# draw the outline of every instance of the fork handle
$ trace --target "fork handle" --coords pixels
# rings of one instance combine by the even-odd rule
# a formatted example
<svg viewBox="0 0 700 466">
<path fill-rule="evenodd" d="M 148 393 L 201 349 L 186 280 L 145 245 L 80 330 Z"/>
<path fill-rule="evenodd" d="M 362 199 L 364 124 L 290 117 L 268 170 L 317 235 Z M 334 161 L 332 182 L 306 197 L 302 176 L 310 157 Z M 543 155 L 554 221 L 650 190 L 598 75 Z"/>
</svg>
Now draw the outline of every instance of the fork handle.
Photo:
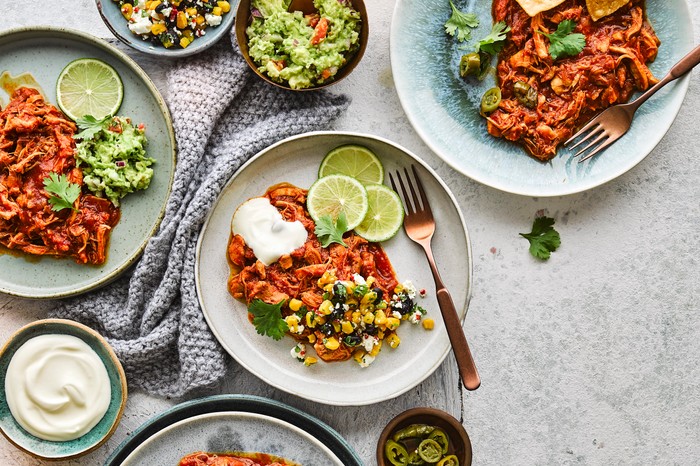
<svg viewBox="0 0 700 466">
<path fill-rule="evenodd" d="M 461 379 L 463 384 L 467 390 L 476 390 L 481 384 L 480 378 L 463 330 L 461 322 L 458 315 L 452 298 L 442 281 L 436 266 L 429 243 L 427 244 L 421 243 L 424 249 L 435 281 L 437 299 L 443 319 L 456 360 Z"/>
<path fill-rule="evenodd" d="M 679 62 L 675 64 L 664 78 L 645 92 L 631 103 L 635 110 L 650 97 L 660 89 L 670 82 L 682 76 L 688 72 L 693 68 L 700 63 L 700 45 L 698 45 L 682 58 Z"/>
</svg>

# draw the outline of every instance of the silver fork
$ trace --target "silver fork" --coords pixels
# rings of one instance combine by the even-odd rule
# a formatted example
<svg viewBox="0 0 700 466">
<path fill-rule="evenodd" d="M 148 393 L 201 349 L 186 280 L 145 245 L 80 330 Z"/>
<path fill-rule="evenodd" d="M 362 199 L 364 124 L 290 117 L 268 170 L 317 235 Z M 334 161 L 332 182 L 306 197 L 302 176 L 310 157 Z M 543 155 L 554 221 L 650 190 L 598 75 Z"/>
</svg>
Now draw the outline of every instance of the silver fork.
<svg viewBox="0 0 700 466">
<path fill-rule="evenodd" d="M 576 157 L 590 149 L 594 149 L 579 160 L 579 163 L 592 157 L 616 141 L 629 130 L 635 111 L 650 97 L 665 85 L 688 72 L 700 62 L 700 44 L 692 50 L 677 63 L 664 78 L 632 102 L 617 105 L 610 107 L 595 117 L 564 143 L 564 147 L 580 136 L 587 132 L 589 133 L 570 148 L 573 149 L 585 142 L 591 140 L 588 145 L 579 150 L 573 157 Z"/>
<path fill-rule="evenodd" d="M 470 351 L 460 320 L 449 292 L 444 285 L 437 269 L 431 249 L 431 242 L 436 226 L 428 200 L 421 182 L 418 176 L 415 166 L 411 165 L 417 191 L 411 181 L 408 170 L 404 168 L 406 184 L 399 170 L 395 175 L 401 188 L 400 192 L 403 202 L 406 214 L 404 218 L 404 228 L 409 238 L 423 247 L 435 281 L 437 298 L 451 345 L 454 353 L 462 382 L 467 390 L 476 390 L 480 385 L 480 378 Z M 393 176 L 389 174 L 391 184 L 394 191 L 399 192 Z"/>
</svg>

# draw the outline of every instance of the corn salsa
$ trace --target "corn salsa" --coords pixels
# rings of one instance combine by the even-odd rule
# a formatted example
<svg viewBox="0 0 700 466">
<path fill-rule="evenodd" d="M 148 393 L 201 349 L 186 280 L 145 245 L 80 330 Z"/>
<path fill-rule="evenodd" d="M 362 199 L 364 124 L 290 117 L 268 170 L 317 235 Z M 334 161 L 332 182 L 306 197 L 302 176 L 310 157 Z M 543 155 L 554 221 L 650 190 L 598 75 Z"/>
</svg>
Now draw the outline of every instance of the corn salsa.
<svg viewBox="0 0 700 466">
<path fill-rule="evenodd" d="M 231 6 L 229 2 L 224 0 L 113 0 L 119 4 L 122 15 L 128 22 L 128 27 L 131 32 L 155 44 L 159 44 L 167 48 L 187 48 L 196 38 L 206 35 L 206 28 L 219 26 L 224 15 L 230 12 Z"/>
</svg>

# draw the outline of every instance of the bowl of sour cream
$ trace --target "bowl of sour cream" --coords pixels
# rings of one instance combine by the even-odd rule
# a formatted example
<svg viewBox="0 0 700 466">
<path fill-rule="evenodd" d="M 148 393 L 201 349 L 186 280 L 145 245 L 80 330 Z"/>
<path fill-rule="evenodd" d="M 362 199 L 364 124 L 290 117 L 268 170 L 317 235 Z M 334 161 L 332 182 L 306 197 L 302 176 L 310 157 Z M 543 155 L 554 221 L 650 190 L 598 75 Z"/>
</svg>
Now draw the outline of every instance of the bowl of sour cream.
<svg viewBox="0 0 700 466">
<path fill-rule="evenodd" d="M 38 458 L 54 460 L 76 458 L 96 449 L 110 437 L 119 423 L 127 397 L 126 376 L 114 352 L 105 339 L 92 329 L 74 321 L 59 319 L 46 319 L 34 322 L 18 330 L 0 351 L 0 429 L 7 439 L 17 447 Z"/>
</svg>

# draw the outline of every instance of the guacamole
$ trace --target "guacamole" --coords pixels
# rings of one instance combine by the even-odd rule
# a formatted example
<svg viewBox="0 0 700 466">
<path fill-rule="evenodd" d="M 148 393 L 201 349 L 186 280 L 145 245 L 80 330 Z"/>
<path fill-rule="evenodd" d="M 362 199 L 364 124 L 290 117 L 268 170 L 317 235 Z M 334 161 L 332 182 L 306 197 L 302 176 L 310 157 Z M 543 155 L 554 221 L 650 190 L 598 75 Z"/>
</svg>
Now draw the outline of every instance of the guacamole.
<svg viewBox="0 0 700 466">
<path fill-rule="evenodd" d="M 359 34 L 361 27 L 360 13 L 354 10 L 349 0 L 313 0 L 318 13 L 304 16 L 302 12 L 287 12 L 289 0 L 252 0 L 251 5 L 252 21 L 247 30 L 249 53 L 254 62 L 258 65 L 258 70 L 276 82 L 287 84 L 293 89 L 308 88 L 331 81 L 350 55 L 359 48 Z"/>
<path fill-rule="evenodd" d="M 127 194 L 135 191 L 148 188 L 153 174 L 153 169 L 149 167 L 156 161 L 152 158 L 146 156 L 145 146 L 147 141 L 144 132 L 143 126 L 135 127 L 128 118 L 116 116 L 93 124 L 89 132 L 89 137 L 84 137 L 76 146 L 75 156 L 78 166 L 82 168 L 83 174 L 83 184 L 97 196 L 109 198 L 115 206 L 119 206 L 119 200 Z M 77 137 L 87 133 L 83 130 Z"/>
</svg>

